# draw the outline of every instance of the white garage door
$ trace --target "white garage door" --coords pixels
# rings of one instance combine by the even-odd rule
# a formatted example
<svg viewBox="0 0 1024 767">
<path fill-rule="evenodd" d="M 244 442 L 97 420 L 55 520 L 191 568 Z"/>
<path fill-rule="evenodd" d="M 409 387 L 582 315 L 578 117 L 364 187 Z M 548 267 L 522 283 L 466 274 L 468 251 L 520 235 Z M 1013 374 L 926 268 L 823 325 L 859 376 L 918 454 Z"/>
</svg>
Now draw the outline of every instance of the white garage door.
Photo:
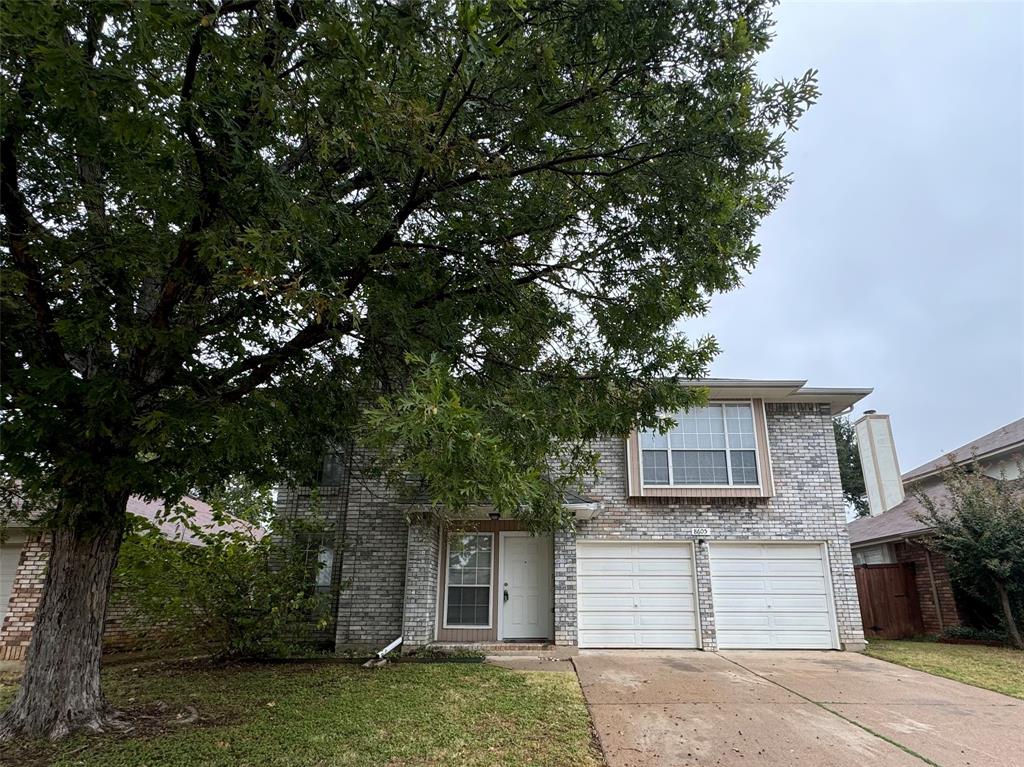
<svg viewBox="0 0 1024 767">
<path fill-rule="evenodd" d="M 828 589 L 828 572 L 822 546 L 817 544 L 714 544 L 710 544 L 712 587 L 719 649 L 832 649 L 835 645 Z"/>
<path fill-rule="evenodd" d="M 692 550 L 690 543 L 637 543 L 623 542 L 609 543 L 577 542 L 578 605 L 578 642 L 580 647 L 695 648 L 698 644 Z"/>
<path fill-rule="evenodd" d="M 13 584 L 15 572 L 19 561 L 21 549 L 23 545 L 23 538 L 13 536 L 0 545 L 0 625 L 2 625 L 3 619 L 7 612 L 9 599 Z"/>
</svg>

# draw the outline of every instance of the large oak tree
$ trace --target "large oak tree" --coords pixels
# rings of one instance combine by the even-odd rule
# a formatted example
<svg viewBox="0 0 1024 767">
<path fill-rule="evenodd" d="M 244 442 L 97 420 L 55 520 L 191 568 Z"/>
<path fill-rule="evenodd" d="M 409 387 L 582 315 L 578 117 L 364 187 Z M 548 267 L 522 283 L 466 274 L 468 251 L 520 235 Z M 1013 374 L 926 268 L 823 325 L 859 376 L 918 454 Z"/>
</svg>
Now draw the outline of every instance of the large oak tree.
<svg viewBox="0 0 1024 767">
<path fill-rule="evenodd" d="M 389 471 L 418 477 L 440 507 L 483 498 L 537 525 L 559 525 L 558 491 L 591 465 L 586 439 L 656 422 L 658 408 L 684 406 L 698 394 L 672 385 L 673 377 L 701 375 L 716 348 L 712 339 L 689 340 L 674 329 L 681 318 L 703 312 L 711 295 L 732 288 L 755 261 L 754 229 L 785 192 L 783 136 L 815 96 L 813 75 L 767 84 L 754 71 L 755 56 L 771 42 L 770 10 L 758 0 L 408 2 L 243 0 L 172 2 L 3 2 L 1 141 L 3 458 L 25 497 L 43 499 L 53 549 L 22 686 L 0 730 L 58 736 L 78 727 L 104 728 L 110 717 L 98 683 L 102 625 L 130 493 L 170 498 L 242 474 L 260 482 L 316 465 L 327 446 L 356 436 L 390 457 Z"/>
</svg>

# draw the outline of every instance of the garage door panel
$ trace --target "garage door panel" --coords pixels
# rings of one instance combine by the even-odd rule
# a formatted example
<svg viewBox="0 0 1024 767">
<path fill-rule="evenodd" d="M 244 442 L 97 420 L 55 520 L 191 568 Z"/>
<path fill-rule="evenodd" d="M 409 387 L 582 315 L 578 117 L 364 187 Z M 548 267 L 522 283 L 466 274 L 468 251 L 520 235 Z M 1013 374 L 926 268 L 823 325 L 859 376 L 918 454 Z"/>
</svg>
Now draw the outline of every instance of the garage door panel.
<svg viewBox="0 0 1024 767">
<path fill-rule="evenodd" d="M 658 574 L 678 575 L 684 566 L 689 571 L 689 566 L 687 560 L 662 558 L 634 559 L 586 559 L 579 561 L 577 565 L 578 573 L 582 575 L 637 575 Z"/>
<path fill-rule="evenodd" d="M 634 572 L 634 563 L 627 559 L 589 559 L 579 561 L 577 565 L 577 570 L 579 575 L 632 575 Z"/>
<path fill-rule="evenodd" d="M 682 544 L 669 542 L 631 543 L 588 542 L 577 544 L 577 560 L 614 558 L 631 560 L 640 559 L 663 558 L 681 560 L 688 560 L 692 557 L 688 544 Z"/>
<path fill-rule="evenodd" d="M 580 630 L 665 628 L 684 629 L 695 629 L 695 620 L 692 613 L 674 612 L 650 612 L 634 611 L 632 612 L 597 613 L 583 613 L 579 618 L 579 626 Z"/>
<path fill-rule="evenodd" d="M 791 629 L 830 630 L 829 621 L 827 614 L 817 613 L 765 613 L 751 614 L 750 613 L 716 613 L 716 625 L 718 629 L 745 629 L 772 628 Z"/>
<path fill-rule="evenodd" d="M 731 559 L 749 559 L 752 555 L 757 558 L 770 560 L 783 559 L 808 559 L 815 560 L 820 559 L 820 550 L 817 544 L 809 544 L 797 543 L 793 544 L 777 543 L 766 544 L 748 543 L 716 543 L 711 545 L 715 548 L 715 559 L 721 561 Z"/>
<path fill-rule="evenodd" d="M 577 542 L 578 639 L 580 647 L 633 647 L 690 648 L 698 646 L 696 605 L 691 548 L 689 543 L 615 543 Z"/>
<path fill-rule="evenodd" d="M 729 611 L 756 610 L 821 611 L 827 611 L 828 607 L 827 598 L 823 595 L 771 595 L 723 594 L 715 592 L 714 601 L 716 613 Z"/>
<path fill-rule="evenodd" d="M 820 576 L 824 575 L 822 560 L 798 559 L 776 559 L 754 560 L 727 559 L 717 562 L 716 577 L 741 576 L 803 576 L 812 575 Z"/>
<path fill-rule="evenodd" d="M 782 577 L 717 577 L 713 575 L 712 582 L 716 592 L 725 593 L 754 593 L 791 594 L 824 593 L 825 581 L 822 577 L 812 578 Z"/>
<path fill-rule="evenodd" d="M 580 590 L 589 593 L 692 593 L 692 578 L 686 577 L 656 576 L 646 576 L 642 577 L 634 576 L 583 575 L 578 578 Z"/>
<path fill-rule="evenodd" d="M 579 609 L 585 611 L 611 611 L 641 609 L 651 611 L 679 611 L 694 612 L 695 600 L 692 594 L 604 594 L 586 593 L 579 595 Z"/>
<path fill-rule="evenodd" d="M 770 598 L 771 608 L 775 611 L 809 611 L 828 612 L 828 600 L 826 594 L 810 595 L 787 595 L 773 594 Z"/>
<path fill-rule="evenodd" d="M 820 649 L 827 650 L 833 647 L 831 631 L 818 632 L 812 631 L 787 631 L 771 630 L 758 632 L 735 632 L 730 638 L 728 649 Z"/>
<path fill-rule="evenodd" d="M 824 555 L 820 544 L 714 544 L 710 545 L 712 589 L 719 648 L 725 649 L 828 649 L 834 646 L 833 623 L 828 597 L 828 584 Z"/>
<path fill-rule="evenodd" d="M 593 631 L 581 631 L 579 635 L 580 646 L 593 647 L 618 648 L 691 648 L 696 646 L 696 633 L 691 631 L 681 631 L 659 630 L 637 631 L 597 630 Z"/>
</svg>

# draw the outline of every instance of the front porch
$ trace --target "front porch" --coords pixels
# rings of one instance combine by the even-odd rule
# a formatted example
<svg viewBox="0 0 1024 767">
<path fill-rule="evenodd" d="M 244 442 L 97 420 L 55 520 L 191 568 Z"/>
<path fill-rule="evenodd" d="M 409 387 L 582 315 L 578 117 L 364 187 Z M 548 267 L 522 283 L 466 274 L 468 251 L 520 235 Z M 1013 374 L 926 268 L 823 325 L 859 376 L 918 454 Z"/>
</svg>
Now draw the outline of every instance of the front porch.
<svg viewBox="0 0 1024 767">
<path fill-rule="evenodd" d="M 496 642 L 433 642 L 426 646 L 424 650 L 456 654 L 461 653 L 477 653 L 487 656 L 515 656 L 540 657 L 552 660 L 559 660 L 571 658 L 578 654 L 578 650 L 575 646 L 557 645 L 551 642 L 526 642 L 498 641 Z"/>
<path fill-rule="evenodd" d="M 554 646 L 554 543 L 552 534 L 534 534 L 523 529 L 516 520 L 475 519 L 455 522 L 442 529 L 435 524 L 423 523 L 410 525 L 406 567 L 403 637 L 406 649 L 426 646 L 477 651 L 492 654 L 503 651 L 537 653 Z"/>
</svg>

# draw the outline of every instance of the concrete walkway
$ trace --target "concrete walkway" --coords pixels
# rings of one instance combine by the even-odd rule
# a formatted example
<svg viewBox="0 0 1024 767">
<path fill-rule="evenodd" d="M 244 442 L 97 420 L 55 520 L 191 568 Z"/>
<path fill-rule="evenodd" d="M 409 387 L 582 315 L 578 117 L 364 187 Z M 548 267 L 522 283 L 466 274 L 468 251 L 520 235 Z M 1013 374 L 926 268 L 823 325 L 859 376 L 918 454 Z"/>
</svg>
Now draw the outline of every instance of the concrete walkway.
<svg viewBox="0 0 1024 767">
<path fill-rule="evenodd" d="M 942 767 L 1024 767 L 1024 701 L 852 653 L 757 651 L 706 653 L 695 651 L 582 651 L 574 663 L 610 767 L 683 767 L 690 765 L 781 767 L 872 767 L 938 765 Z"/>
</svg>

